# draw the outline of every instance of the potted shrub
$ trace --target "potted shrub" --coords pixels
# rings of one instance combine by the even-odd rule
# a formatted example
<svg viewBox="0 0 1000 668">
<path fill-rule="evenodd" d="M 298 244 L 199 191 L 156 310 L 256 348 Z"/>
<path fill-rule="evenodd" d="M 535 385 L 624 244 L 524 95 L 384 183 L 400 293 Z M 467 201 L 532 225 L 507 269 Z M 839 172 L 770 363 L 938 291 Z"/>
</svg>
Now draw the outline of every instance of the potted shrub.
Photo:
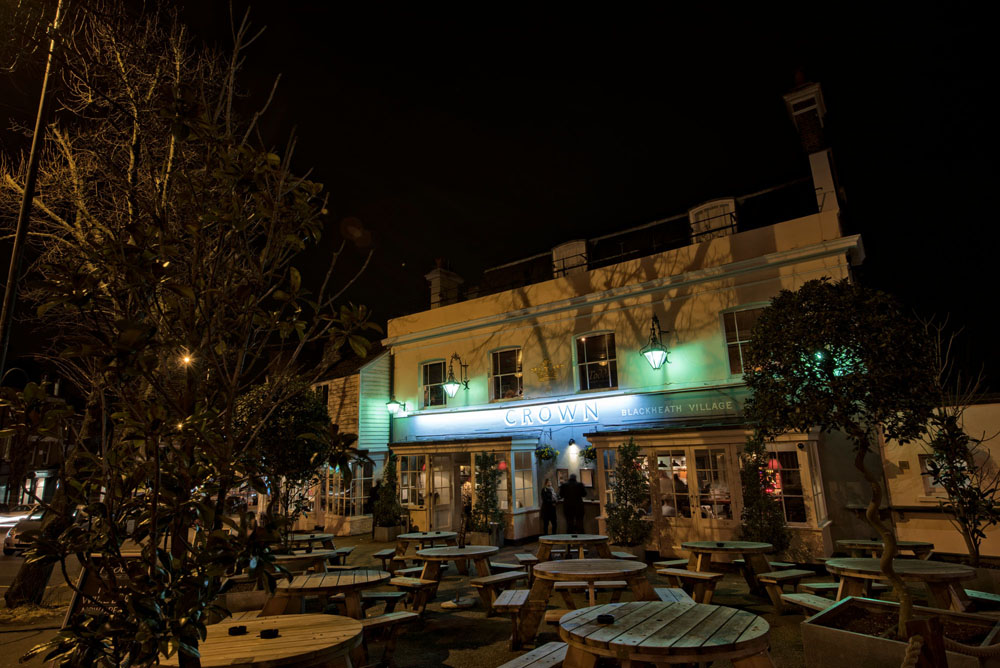
<svg viewBox="0 0 1000 668">
<path fill-rule="evenodd" d="M 381 542 L 392 542 L 404 529 L 402 522 L 402 510 L 398 497 L 397 459 L 395 454 L 389 452 L 386 462 L 381 483 L 379 487 L 378 494 L 373 510 L 374 540 Z"/>
<path fill-rule="evenodd" d="M 470 530 L 467 535 L 470 544 L 503 546 L 503 527 L 504 513 L 499 504 L 499 486 L 501 477 L 504 473 L 500 470 L 497 456 L 493 453 L 486 453 L 476 456 L 476 498 L 472 510 Z"/>
<path fill-rule="evenodd" d="M 644 560 L 644 546 L 652 530 L 652 523 L 646 519 L 645 509 L 649 500 L 649 483 L 646 468 L 646 459 L 641 454 L 639 446 L 631 438 L 617 449 L 614 480 L 611 486 L 613 501 L 607 505 L 606 527 L 611 544 L 630 552 L 641 551 Z"/>
</svg>

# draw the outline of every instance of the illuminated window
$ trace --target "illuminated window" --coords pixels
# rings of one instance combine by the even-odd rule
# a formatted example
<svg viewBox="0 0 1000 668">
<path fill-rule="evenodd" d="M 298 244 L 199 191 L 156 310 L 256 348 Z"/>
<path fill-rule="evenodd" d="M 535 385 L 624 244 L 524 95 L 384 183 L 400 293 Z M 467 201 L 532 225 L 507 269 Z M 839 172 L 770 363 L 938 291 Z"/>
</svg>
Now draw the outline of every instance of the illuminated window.
<svg viewBox="0 0 1000 668">
<path fill-rule="evenodd" d="M 370 514 L 371 510 L 370 498 L 373 480 L 373 464 L 369 462 L 355 462 L 351 464 L 353 474 L 351 484 L 346 484 L 340 473 L 334 469 L 328 467 L 327 475 L 321 479 L 319 493 L 319 504 L 320 508 L 340 516 L 356 516 Z"/>
<path fill-rule="evenodd" d="M 773 451 L 769 453 L 769 461 L 768 466 L 769 482 L 767 491 L 781 501 L 786 522 L 793 523 L 804 523 L 808 521 L 802 479 L 797 450 Z"/>
<path fill-rule="evenodd" d="M 534 489 L 534 475 L 533 464 L 534 456 L 532 452 L 516 452 L 514 456 L 514 493 L 516 509 L 536 507 Z"/>
<path fill-rule="evenodd" d="M 661 510 L 661 516 L 666 518 L 673 517 L 691 518 L 691 503 L 688 485 L 688 470 L 686 453 L 683 449 L 664 453 L 657 453 L 657 476 L 659 487 Z"/>
<path fill-rule="evenodd" d="M 742 374 L 744 368 L 743 359 L 751 332 L 763 308 L 755 308 L 723 313 L 726 340 L 731 374 L 736 375 Z"/>
<path fill-rule="evenodd" d="M 491 391 L 493 400 L 514 399 L 522 397 L 522 355 L 520 347 L 491 353 Z"/>
<path fill-rule="evenodd" d="M 615 345 L 615 335 L 611 333 L 584 336 L 577 339 L 577 361 L 580 390 L 609 389 L 617 388 L 618 384 Z"/>
<path fill-rule="evenodd" d="M 424 455 L 408 455 L 398 457 L 399 471 L 399 491 L 401 504 L 423 506 L 426 486 L 426 463 Z"/>
<path fill-rule="evenodd" d="M 446 365 L 444 361 L 436 361 L 423 364 L 421 373 L 423 393 L 423 407 L 436 406 L 445 406 L 447 396 L 444 390 L 443 385 L 446 379 Z"/>
</svg>

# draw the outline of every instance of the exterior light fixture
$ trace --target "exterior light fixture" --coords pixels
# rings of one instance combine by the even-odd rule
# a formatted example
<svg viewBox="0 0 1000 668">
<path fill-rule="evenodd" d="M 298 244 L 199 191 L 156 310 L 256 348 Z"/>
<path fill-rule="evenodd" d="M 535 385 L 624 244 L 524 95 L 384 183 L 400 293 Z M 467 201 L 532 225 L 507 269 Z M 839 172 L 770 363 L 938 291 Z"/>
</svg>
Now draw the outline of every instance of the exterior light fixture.
<svg viewBox="0 0 1000 668">
<path fill-rule="evenodd" d="M 401 411 L 405 411 L 405 402 L 400 402 L 393 397 L 386 403 L 386 409 L 390 415 L 397 415 Z"/>
<path fill-rule="evenodd" d="M 655 370 L 660 369 L 665 362 L 669 364 L 668 350 L 662 341 L 662 333 L 658 319 L 654 313 L 651 320 L 649 341 L 645 347 L 641 349 L 640 353 L 646 358 L 650 365 Z"/>
<path fill-rule="evenodd" d="M 443 387 L 449 398 L 455 397 L 460 387 L 464 387 L 467 391 L 469 383 L 467 375 L 467 370 L 468 364 L 464 363 L 461 357 L 455 352 L 449 361 L 448 377 Z M 460 367 L 460 377 L 456 379 L 453 368 L 453 364 L 456 359 Z"/>
<path fill-rule="evenodd" d="M 183 354 L 180 359 L 182 365 L 186 366 L 190 365 L 193 361 L 193 357 L 189 354 Z"/>
</svg>

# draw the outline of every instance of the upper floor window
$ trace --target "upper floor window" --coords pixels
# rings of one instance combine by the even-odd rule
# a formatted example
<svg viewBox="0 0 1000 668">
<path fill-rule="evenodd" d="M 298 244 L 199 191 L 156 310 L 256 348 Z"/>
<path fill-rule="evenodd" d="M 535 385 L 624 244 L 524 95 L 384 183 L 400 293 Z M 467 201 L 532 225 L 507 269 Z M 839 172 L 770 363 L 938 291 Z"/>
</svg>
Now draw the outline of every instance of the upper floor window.
<svg viewBox="0 0 1000 668">
<path fill-rule="evenodd" d="M 746 351 L 746 347 L 750 340 L 750 334 L 763 308 L 754 308 L 729 312 L 723 314 L 726 340 L 731 374 L 736 375 L 742 374 L 744 369 L 743 359 Z"/>
<path fill-rule="evenodd" d="M 493 400 L 513 399 L 522 397 L 522 352 L 520 348 L 514 348 L 491 353 L 491 391 Z"/>
<path fill-rule="evenodd" d="M 613 333 L 588 335 L 577 339 L 577 361 L 580 390 L 607 389 L 617 388 L 618 384 L 615 345 L 615 338 Z"/>
<path fill-rule="evenodd" d="M 423 407 L 436 406 L 442 406 L 446 405 L 446 395 L 443 385 L 447 377 L 446 372 L 446 363 L 442 361 L 423 363 L 421 375 L 423 392 Z"/>
</svg>

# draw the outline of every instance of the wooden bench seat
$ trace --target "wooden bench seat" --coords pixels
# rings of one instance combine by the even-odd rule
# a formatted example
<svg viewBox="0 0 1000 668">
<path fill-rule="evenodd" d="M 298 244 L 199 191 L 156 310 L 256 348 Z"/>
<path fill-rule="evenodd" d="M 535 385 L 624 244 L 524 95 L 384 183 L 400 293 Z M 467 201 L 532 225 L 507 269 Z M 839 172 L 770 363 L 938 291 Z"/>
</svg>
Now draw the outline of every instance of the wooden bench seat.
<svg viewBox="0 0 1000 668">
<path fill-rule="evenodd" d="M 499 572 L 518 571 L 523 569 L 522 564 L 516 564 L 490 561 L 489 564 L 492 572 Z"/>
<path fill-rule="evenodd" d="M 336 564 L 342 565 L 346 564 L 347 557 L 354 551 L 355 547 L 342 547 L 335 549 L 335 553 L 331 560 Z"/>
<path fill-rule="evenodd" d="M 367 590 L 360 593 L 363 610 L 367 610 L 380 602 L 385 602 L 384 615 L 393 613 L 397 604 L 405 599 L 409 593 L 405 591 L 373 591 Z M 327 598 L 328 604 L 324 610 L 325 614 L 336 614 L 347 615 L 344 594 L 337 594 Z"/>
<path fill-rule="evenodd" d="M 770 568 L 775 571 L 794 569 L 798 567 L 796 564 L 788 562 L 776 561 L 769 561 L 768 563 Z M 739 568 L 745 567 L 745 559 L 735 559 L 730 563 Z"/>
<path fill-rule="evenodd" d="M 519 553 L 514 555 L 519 564 L 527 570 L 529 579 L 529 584 L 533 584 L 534 579 L 533 566 L 539 563 L 539 559 L 536 555 L 529 553 Z"/>
<path fill-rule="evenodd" d="M 806 617 L 811 616 L 812 613 L 824 610 L 828 607 L 834 605 L 835 601 L 824 597 L 805 593 L 793 593 L 791 594 L 782 594 L 780 597 L 783 603 L 797 606 L 804 609 Z"/>
<path fill-rule="evenodd" d="M 530 591 L 528 590 L 519 590 L 509 589 L 501 592 L 493 603 L 493 610 L 496 612 L 510 615 L 512 622 L 512 633 L 510 641 L 510 646 L 512 650 L 518 649 L 520 641 L 520 632 L 521 610 L 527 601 Z"/>
<path fill-rule="evenodd" d="M 712 598 L 717 582 L 723 578 L 725 574 L 712 572 L 692 571 L 686 569 L 669 568 L 665 569 L 658 569 L 657 573 L 666 577 L 671 586 L 682 587 L 686 591 L 690 589 L 693 600 L 698 603 L 709 604 Z"/>
<path fill-rule="evenodd" d="M 470 579 L 469 584 L 479 590 L 479 595 L 483 603 L 487 616 L 493 615 L 493 603 L 497 597 L 498 593 L 503 585 L 523 579 L 527 579 L 527 573 L 523 571 L 512 571 L 501 573 Z"/>
<path fill-rule="evenodd" d="M 694 602 L 690 595 L 681 588 L 658 587 L 653 590 L 659 600 L 666 602 Z"/>
<path fill-rule="evenodd" d="M 643 561 L 638 557 L 630 553 L 626 552 L 618 551 L 611 552 L 612 558 L 622 560 L 639 561 Z"/>
<path fill-rule="evenodd" d="M 545 611 L 544 618 L 544 622 L 547 624 L 558 625 L 560 619 L 565 615 L 574 610 L 569 609 L 554 609 Z"/>
<path fill-rule="evenodd" d="M 798 586 L 803 590 L 812 594 L 821 595 L 832 593 L 835 595 L 839 587 L 839 583 L 835 582 L 816 582 L 814 583 L 802 583 Z"/>
<path fill-rule="evenodd" d="M 394 665 L 393 660 L 397 637 L 404 625 L 420 619 L 419 615 L 413 612 L 402 611 L 385 614 L 379 616 L 360 620 L 363 627 L 363 645 L 365 656 L 369 657 L 369 645 L 372 641 L 381 640 L 384 644 L 383 654 L 380 664 L 388 666 Z"/>
<path fill-rule="evenodd" d="M 793 590 L 797 592 L 799 584 L 802 578 L 816 576 L 813 571 L 798 569 L 790 569 L 759 574 L 757 578 L 760 583 L 764 584 L 769 597 L 776 610 L 779 614 L 783 611 L 783 607 L 781 598 L 783 585 L 790 584 L 793 586 Z"/>
<path fill-rule="evenodd" d="M 680 558 L 674 559 L 654 562 L 653 567 L 658 569 L 663 568 L 686 568 L 689 562 L 688 559 L 683 559 Z"/>
<path fill-rule="evenodd" d="M 402 568 L 397 568 L 394 573 L 394 575 L 405 577 L 418 577 L 422 574 L 423 570 L 423 566 L 416 566 L 412 567 Z"/>
<path fill-rule="evenodd" d="M 568 646 L 563 642 L 550 642 L 497 667 L 501 668 L 560 668 L 565 658 Z"/>
<path fill-rule="evenodd" d="M 589 583 L 582 581 L 562 581 L 554 583 L 553 590 L 559 592 L 567 606 L 572 609 L 577 609 L 578 607 L 572 593 L 583 591 L 589 593 L 590 587 Z M 612 590 L 611 597 L 609 602 L 614 603 L 619 602 L 622 594 L 628 587 L 627 581 L 595 581 L 592 586 L 596 590 Z"/>
<path fill-rule="evenodd" d="M 397 576 L 390 580 L 389 584 L 402 591 L 406 592 L 412 596 L 411 606 L 411 610 L 421 615 L 426 607 L 428 600 L 433 597 L 436 592 L 439 583 L 434 580 L 426 580 L 419 578 Z"/>
<path fill-rule="evenodd" d="M 965 589 L 965 593 L 970 599 L 976 603 L 977 607 L 984 608 L 988 610 L 1000 608 L 1000 595 L 992 593 L 975 590 Z"/>
</svg>

